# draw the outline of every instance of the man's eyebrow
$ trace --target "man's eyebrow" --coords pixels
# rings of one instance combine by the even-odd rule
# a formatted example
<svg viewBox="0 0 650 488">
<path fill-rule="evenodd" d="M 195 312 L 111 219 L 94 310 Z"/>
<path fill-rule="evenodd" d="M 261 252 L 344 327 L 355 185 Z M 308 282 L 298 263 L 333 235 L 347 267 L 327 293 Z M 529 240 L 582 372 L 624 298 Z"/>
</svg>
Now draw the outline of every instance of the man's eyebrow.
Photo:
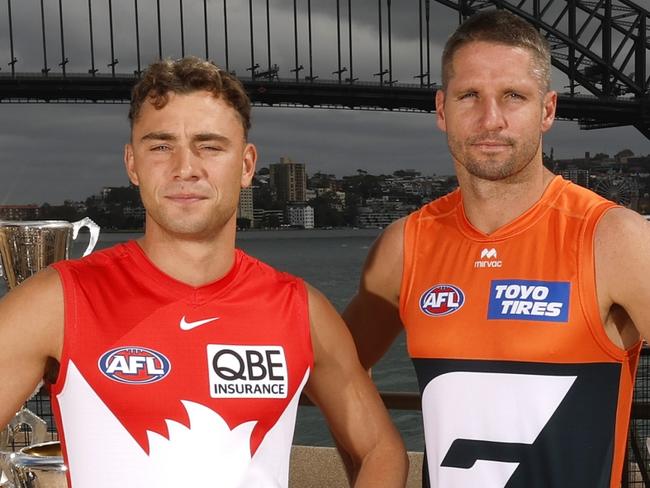
<svg viewBox="0 0 650 488">
<path fill-rule="evenodd" d="M 193 141 L 199 142 L 210 141 L 214 141 L 226 144 L 230 143 L 232 141 L 228 137 L 220 134 L 214 133 L 199 133 L 192 136 Z"/>
<path fill-rule="evenodd" d="M 176 140 L 176 136 L 170 133 L 166 132 L 151 132 L 144 135 L 141 139 L 141 141 L 150 140 L 156 140 L 171 141 Z"/>
<path fill-rule="evenodd" d="M 232 141 L 228 137 L 220 134 L 207 132 L 208 133 L 199 133 L 192 136 L 192 140 L 196 142 L 215 141 L 224 144 L 228 144 Z M 178 139 L 174 134 L 166 132 L 151 132 L 144 135 L 141 139 L 141 141 L 152 140 L 161 141 L 174 141 Z"/>
<path fill-rule="evenodd" d="M 454 90 L 450 92 L 454 95 L 464 94 L 469 93 L 477 93 L 480 91 L 477 89 L 473 87 L 475 86 L 471 85 L 466 85 L 454 89 Z"/>
</svg>

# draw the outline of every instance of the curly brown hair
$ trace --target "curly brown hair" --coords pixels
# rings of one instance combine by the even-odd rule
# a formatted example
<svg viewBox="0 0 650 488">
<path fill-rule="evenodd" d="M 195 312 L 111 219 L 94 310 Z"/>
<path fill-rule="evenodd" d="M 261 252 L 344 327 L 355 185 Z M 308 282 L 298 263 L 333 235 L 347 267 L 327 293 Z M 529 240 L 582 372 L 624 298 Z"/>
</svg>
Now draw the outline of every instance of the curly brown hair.
<svg viewBox="0 0 650 488">
<path fill-rule="evenodd" d="M 148 67 L 141 78 L 132 89 L 130 108 L 128 116 L 132 127 L 138 116 L 145 101 L 149 100 L 157 110 L 167 105 L 169 93 L 184 94 L 205 90 L 213 93 L 216 98 L 221 98 L 237 111 L 244 130 L 246 139 L 251 125 L 251 102 L 242 84 L 236 77 L 212 63 L 196 57 L 186 57 L 178 60 L 165 59 L 155 62 Z"/>
</svg>

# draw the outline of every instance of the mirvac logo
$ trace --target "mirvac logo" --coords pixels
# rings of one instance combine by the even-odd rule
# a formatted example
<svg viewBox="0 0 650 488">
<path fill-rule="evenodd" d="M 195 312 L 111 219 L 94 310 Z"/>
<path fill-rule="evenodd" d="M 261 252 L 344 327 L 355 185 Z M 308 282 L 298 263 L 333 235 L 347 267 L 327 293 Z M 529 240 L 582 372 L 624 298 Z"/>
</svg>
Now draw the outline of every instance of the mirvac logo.
<svg viewBox="0 0 650 488">
<path fill-rule="evenodd" d="M 288 393 L 288 375 L 285 355 L 282 346 L 253 346 L 208 344 L 207 349 L 207 356 L 210 386 L 210 397 L 215 398 L 286 398 Z"/>
<path fill-rule="evenodd" d="M 482 248 L 480 255 L 480 259 L 474 261 L 474 268 L 500 268 L 503 266 L 503 262 L 498 259 L 497 249 L 493 248 Z"/>
<path fill-rule="evenodd" d="M 159 352 L 151 349 L 135 346 L 128 346 L 113 349 L 106 352 L 101 356 L 98 362 L 98 366 L 102 373 L 109 378 L 120 383 L 133 384 L 147 384 L 156 382 L 161 380 L 168 375 L 171 370 L 171 365 L 169 359 Z"/>
<path fill-rule="evenodd" d="M 422 295 L 419 302 L 422 313 L 431 316 L 444 316 L 455 312 L 463 306 L 465 298 L 462 290 L 456 286 L 448 284 L 438 284 L 427 290 Z"/>
<path fill-rule="evenodd" d="M 519 280 L 493 280 L 491 284 L 488 314 L 488 319 L 504 319 L 517 320 L 540 321 L 567 322 L 568 318 L 570 293 L 570 282 L 533 281 Z"/>
</svg>

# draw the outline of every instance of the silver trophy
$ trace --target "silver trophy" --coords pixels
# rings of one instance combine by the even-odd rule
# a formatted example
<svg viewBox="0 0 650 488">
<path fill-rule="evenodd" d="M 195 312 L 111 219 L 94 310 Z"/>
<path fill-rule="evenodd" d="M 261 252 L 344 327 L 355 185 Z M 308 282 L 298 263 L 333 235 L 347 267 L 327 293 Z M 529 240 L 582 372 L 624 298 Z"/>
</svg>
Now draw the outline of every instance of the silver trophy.
<svg viewBox="0 0 650 488">
<path fill-rule="evenodd" d="M 90 218 L 86 218 L 73 223 L 55 220 L 45 221 L 0 221 L 0 272 L 4 277 L 9 288 L 12 289 L 37 272 L 55 262 L 69 257 L 69 250 L 72 240 L 77 238 L 79 230 L 83 227 L 88 227 L 90 232 L 90 240 L 83 256 L 90 254 L 98 241 L 99 227 Z"/>
<path fill-rule="evenodd" d="M 90 234 L 90 241 L 82 256 L 90 254 L 96 245 L 99 235 L 99 226 L 87 217 L 79 221 L 71 223 L 66 221 L 0 221 L 0 273 L 4 278 L 9 289 L 13 289 L 25 280 L 55 262 L 68 258 L 71 244 L 78 236 L 79 230 L 83 227 L 88 227 Z M 65 485 L 65 468 L 60 457 L 45 455 L 36 446 L 28 447 L 17 453 L 13 452 L 16 446 L 18 437 L 29 438 L 28 444 L 42 443 L 47 440 L 47 423 L 24 407 L 14 417 L 8 426 L 0 432 L 0 487 L 45 487 L 52 488 Z M 49 480 L 52 475 L 57 479 L 59 484 Z"/>
</svg>

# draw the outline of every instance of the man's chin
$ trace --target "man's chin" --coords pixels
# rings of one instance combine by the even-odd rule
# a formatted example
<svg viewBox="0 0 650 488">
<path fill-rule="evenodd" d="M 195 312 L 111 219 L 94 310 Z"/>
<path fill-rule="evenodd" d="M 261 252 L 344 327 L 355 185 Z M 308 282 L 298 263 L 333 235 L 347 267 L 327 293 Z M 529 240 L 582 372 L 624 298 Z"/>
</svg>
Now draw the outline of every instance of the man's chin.
<svg viewBox="0 0 650 488">
<path fill-rule="evenodd" d="M 479 160 L 463 165 L 468 173 L 477 178 L 489 181 L 499 181 L 507 178 L 511 176 L 516 172 L 511 161 Z"/>
</svg>

